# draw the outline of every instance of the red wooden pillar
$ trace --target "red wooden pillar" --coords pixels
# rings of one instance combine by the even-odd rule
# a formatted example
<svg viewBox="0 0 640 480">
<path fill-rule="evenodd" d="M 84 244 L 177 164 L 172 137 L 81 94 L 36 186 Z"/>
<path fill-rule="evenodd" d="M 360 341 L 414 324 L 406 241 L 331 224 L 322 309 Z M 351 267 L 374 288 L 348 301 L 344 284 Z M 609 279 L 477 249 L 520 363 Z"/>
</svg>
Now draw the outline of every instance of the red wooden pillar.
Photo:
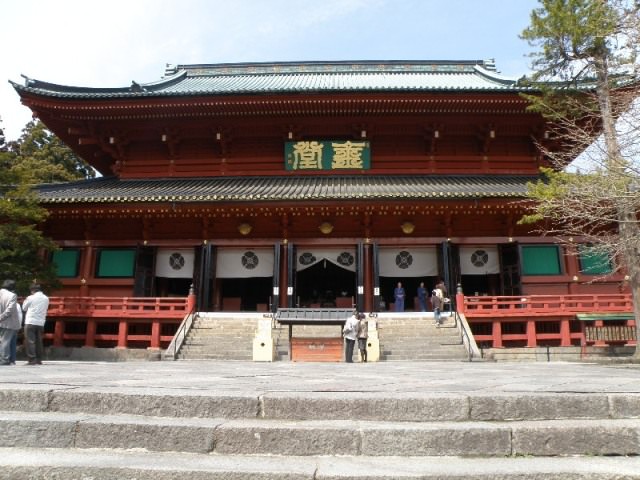
<svg viewBox="0 0 640 480">
<path fill-rule="evenodd" d="M 527 342 L 527 347 L 537 347 L 536 328 L 536 324 L 535 320 L 529 319 L 526 326 Z"/>
<path fill-rule="evenodd" d="M 87 323 L 84 347 L 95 347 L 96 324 L 96 320 L 92 318 L 87 319 Z"/>
<path fill-rule="evenodd" d="M 574 294 L 578 293 L 578 285 L 577 280 L 579 277 L 580 271 L 578 254 L 577 256 L 576 251 L 576 246 L 574 245 L 566 246 L 567 250 L 567 255 L 564 255 L 566 268 L 567 268 L 566 273 L 570 278 L 568 286 L 568 294 Z"/>
<path fill-rule="evenodd" d="M 54 329 L 53 344 L 54 347 L 62 347 L 64 344 L 64 340 L 65 320 L 58 319 L 55 323 Z"/>
<path fill-rule="evenodd" d="M 160 349 L 160 338 L 161 328 L 160 321 L 154 320 L 152 323 L 150 346 L 151 349 Z"/>
<path fill-rule="evenodd" d="M 571 346 L 571 342 L 570 321 L 567 319 L 562 319 L 560 322 L 560 346 L 566 347 L 567 346 Z"/>
<path fill-rule="evenodd" d="M 84 248 L 84 253 L 81 258 L 80 273 L 81 271 L 81 282 L 79 290 L 79 296 L 84 297 L 90 296 L 90 292 L 88 283 L 89 279 L 93 277 L 93 263 L 94 249 L 88 240 Z"/>
<path fill-rule="evenodd" d="M 492 348 L 503 348 L 502 335 L 501 324 L 500 320 L 493 320 L 492 325 Z"/>
<path fill-rule="evenodd" d="M 127 319 L 121 318 L 119 322 L 118 339 L 117 348 L 127 348 L 128 325 Z"/>
</svg>

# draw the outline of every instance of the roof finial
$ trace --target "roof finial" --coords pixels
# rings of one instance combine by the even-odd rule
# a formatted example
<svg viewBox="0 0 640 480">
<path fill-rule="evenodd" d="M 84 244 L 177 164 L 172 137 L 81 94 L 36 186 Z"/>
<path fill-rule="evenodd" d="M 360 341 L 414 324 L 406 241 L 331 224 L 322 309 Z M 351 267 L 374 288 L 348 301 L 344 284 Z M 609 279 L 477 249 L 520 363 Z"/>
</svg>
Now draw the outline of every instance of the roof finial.
<svg viewBox="0 0 640 480">
<path fill-rule="evenodd" d="M 171 76 L 175 74 L 177 70 L 177 69 L 174 65 L 170 63 L 166 63 L 164 76 Z"/>
<path fill-rule="evenodd" d="M 24 78 L 24 86 L 27 87 L 31 86 L 31 85 L 35 82 L 27 76 L 23 74 L 20 75 Z"/>
<path fill-rule="evenodd" d="M 484 68 L 488 70 L 495 71 L 496 71 L 496 67 L 495 58 L 491 58 L 484 61 Z"/>
<path fill-rule="evenodd" d="M 132 83 L 130 89 L 133 92 L 140 92 L 144 91 L 144 89 L 140 84 L 133 80 L 132 79 Z"/>
</svg>

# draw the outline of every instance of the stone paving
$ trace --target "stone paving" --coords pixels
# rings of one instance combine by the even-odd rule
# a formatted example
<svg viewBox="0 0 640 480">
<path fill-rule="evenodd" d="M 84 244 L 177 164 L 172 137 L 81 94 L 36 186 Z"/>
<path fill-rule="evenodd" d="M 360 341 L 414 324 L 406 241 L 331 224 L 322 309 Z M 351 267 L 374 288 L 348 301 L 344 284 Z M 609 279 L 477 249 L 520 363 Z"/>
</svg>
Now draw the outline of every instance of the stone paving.
<svg viewBox="0 0 640 480">
<path fill-rule="evenodd" d="M 16 365 L 0 367 L 0 388 L 42 388 L 71 387 L 104 388 L 115 391 L 143 390 L 209 392 L 219 395 L 256 394 L 275 392 L 355 392 L 388 394 L 393 393 L 467 393 L 472 394 L 532 392 L 579 393 L 640 393 L 640 364 L 541 363 L 423 362 L 386 362 L 361 364 L 329 363 L 303 363 L 283 362 L 265 363 L 234 361 L 95 362 L 51 361 L 39 366 Z"/>
</svg>

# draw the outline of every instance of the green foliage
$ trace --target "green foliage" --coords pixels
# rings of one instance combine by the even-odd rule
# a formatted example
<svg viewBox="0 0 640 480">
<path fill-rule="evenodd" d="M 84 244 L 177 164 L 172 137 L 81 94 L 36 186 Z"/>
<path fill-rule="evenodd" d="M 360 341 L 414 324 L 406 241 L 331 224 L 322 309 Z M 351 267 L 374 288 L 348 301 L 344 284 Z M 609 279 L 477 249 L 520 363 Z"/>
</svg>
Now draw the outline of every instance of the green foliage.
<svg viewBox="0 0 640 480">
<path fill-rule="evenodd" d="M 0 270 L 4 278 L 11 278 L 16 280 L 19 293 L 24 294 L 28 293 L 28 285 L 35 281 L 45 285 L 49 288 L 58 286 L 56 275 L 52 265 L 47 263 L 43 255 L 58 248 L 51 240 L 44 237 L 38 226 L 47 218 L 47 211 L 38 205 L 37 200 L 33 192 L 26 185 L 11 186 L 3 183 L 3 191 L 0 197 Z"/>
<path fill-rule="evenodd" d="M 53 266 L 47 262 L 48 254 L 57 249 L 55 243 L 44 236 L 39 227 L 47 219 L 48 211 L 39 205 L 36 194 L 31 187 L 35 184 L 75 180 L 94 176 L 93 170 L 77 157 L 39 122 L 30 122 L 25 128 L 21 137 L 18 141 L 0 145 L 0 274 L 5 278 L 12 278 L 16 280 L 19 293 L 24 294 L 28 293 L 28 285 L 35 281 L 44 285 L 48 288 L 57 288 L 59 284 Z"/>
<path fill-rule="evenodd" d="M 634 1 L 616 0 L 539 0 L 542 6 L 531 13 L 531 25 L 521 33 L 521 37 L 539 50 L 531 54 L 533 60 L 532 66 L 535 71 L 534 79 L 553 79 L 570 82 L 593 79 L 596 74 L 594 59 L 607 59 L 607 69 L 614 69 L 618 66 L 635 62 L 635 53 L 638 47 L 633 36 L 626 36 L 623 28 L 631 17 L 638 14 L 640 5 Z"/>
<path fill-rule="evenodd" d="M 78 157 L 56 136 L 47 129 L 41 121 L 27 123 L 19 140 L 11 143 L 10 148 L 16 156 L 12 167 L 23 181 L 30 184 L 55 183 L 95 177 L 95 171 L 83 160 Z"/>
<path fill-rule="evenodd" d="M 1 126 L 2 120 L 0 116 L 0 152 L 2 152 L 5 148 L 6 139 L 4 133 L 4 131 Z"/>
</svg>

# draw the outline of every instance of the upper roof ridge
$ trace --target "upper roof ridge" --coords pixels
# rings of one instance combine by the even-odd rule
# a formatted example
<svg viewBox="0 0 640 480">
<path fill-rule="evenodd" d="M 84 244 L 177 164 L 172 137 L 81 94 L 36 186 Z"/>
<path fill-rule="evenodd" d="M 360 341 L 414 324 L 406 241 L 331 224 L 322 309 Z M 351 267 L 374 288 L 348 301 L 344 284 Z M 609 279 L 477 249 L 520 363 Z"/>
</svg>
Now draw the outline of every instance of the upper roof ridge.
<svg viewBox="0 0 640 480">
<path fill-rule="evenodd" d="M 165 76 L 171 76 L 180 71 L 186 71 L 189 76 L 240 75 L 302 73 L 356 73 L 360 72 L 383 73 L 426 73 L 468 73 L 473 72 L 475 67 L 480 67 L 487 71 L 497 72 L 494 59 L 488 60 L 370 60 L 348 61 L 297 61 L 275 62 L 253 62 L 206 64 L 166 64 Z"/>
</svg>

